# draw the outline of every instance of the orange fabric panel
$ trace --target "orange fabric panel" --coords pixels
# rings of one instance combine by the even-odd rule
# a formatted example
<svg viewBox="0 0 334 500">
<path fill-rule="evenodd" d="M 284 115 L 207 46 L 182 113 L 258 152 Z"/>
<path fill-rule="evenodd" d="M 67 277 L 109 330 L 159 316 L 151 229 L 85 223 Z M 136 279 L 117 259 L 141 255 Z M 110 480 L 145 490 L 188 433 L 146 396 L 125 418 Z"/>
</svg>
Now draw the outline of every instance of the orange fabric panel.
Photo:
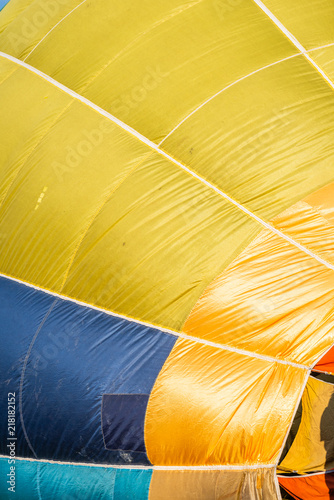
<svg viewBox="0 0 334 500">
<path fill-rule="evenodd" d="M 294 477 L 278 477 L 279 483 L 291 496 L 298 500 L 330 500 L 334 498 L 334 473 L 328 473 L 326 474 L 318 474 L 306 476 Z"/>
<path fill-rule="evenodd" d="M 190 335 L 275 357 L 311 366 L 333 343 L 334 313 L 334 273 L 314 259 L 265 229 L 255 239 L 206 289 L 194 307 L 183 327 L 183 331 Z M 334 183 L 311 195 L 274 219 L 274 225 L 326 259 L 334 262 L 334 235 L 333 216 Z"/>
<path fill-rule="evenodd" d="M 332 184 L 327 185 L 306 197 L 304 201 L 311 206 L 334 227 L 334 183 L 330 183 Z"/>
<path fill-rule="evenodd" d="M 179 338 L 158 377 L 151 393 L 146 414 L 145 427 L 145 440 L 148 457 L 153 464 L 160 465 L 196 466 L 201 465 L 252 465 L 273 464 L 278 458 L 283 441 L 288 429 L 306 374 L 306 370 L 288 365 L 251 357 Z"/>
<path fill-rule="evenodd" d="M 334 374 L 334 345 L 320 360 L 315 366 L 314 369 L 315 371 L 328 373 L 333 374 Z"/>
<path fill-rule="evenodd" d="M 259 469 L 257 470 L 202 470 L 198 471 L 190 470 L 176 471 L 154 470 L 151 481 L 150 487 L 149 500 L 237 500 L 241 499 L 254 500 L 274 500 L 278 499 L 275 482 L 275 469 Z"/>
</svg>

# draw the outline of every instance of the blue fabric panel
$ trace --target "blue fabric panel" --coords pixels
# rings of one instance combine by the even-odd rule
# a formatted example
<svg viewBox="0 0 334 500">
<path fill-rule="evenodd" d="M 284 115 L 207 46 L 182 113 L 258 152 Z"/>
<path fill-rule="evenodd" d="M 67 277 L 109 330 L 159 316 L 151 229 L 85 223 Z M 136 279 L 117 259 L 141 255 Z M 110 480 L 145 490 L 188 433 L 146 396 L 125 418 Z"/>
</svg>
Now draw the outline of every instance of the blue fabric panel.
<svg viewBox="0 0 334 500">
<path fill-rule="evenodd" d="M 0 0 L 0 12 L 7 4 L 7 2 L 8 4 L 10 0 Z"/>
<path fill-rule="evenodd" d="M 0 463 L 0 472 L 3 479 L 0 483 L 0 498 L 5 500 L 9 499 L 22 500 L 97 500 L 148 500 L 149 487 L 153 469 L 140 470 L 128 469 L 116 469 L 109 467 L 97 467 L 67 464 L 46 463 L 35 461 L 17 460 L 15 464 L 15 493 L 7 491 L 9 486 L 4 479 L 8 473 L 9 467 L 7 459 L 1 458 Z"/>
<path fill-rule="evenodd" d="M 118 469 L 116 473 L 116 479 L 114 489 L 114 500 L 147 500 L 149 497 L 149 490 L 153 469 L 140 470 L 132 469 Z"/>
<path fill-rule="evenodd" d="M 7 392 L 16 392 L 18 413 L 17 418 L 17 456 L 33 457 L 63 461 L 103 463 L 138 464 L 149 464 L 146 453 L 139 451 L 107 450 L 104 445 L 101 422 L 102 394 L 149 394 L 160 370 L 176 341 L 176 337 L 145 326 L 61 299 L 0 277 L 0 341 L 6 348 L 6 356 L 0 368 L 1 386 L 3 390 L 0 406 L 2 429 L 6 435 Z M 3 439 L 1 454 L 7 454 Z M 20 398 L 20 379 L 22 383 L 22 398 Z"/>
<path fill-rule="evenodd" d="M 7 437 L 7 398 L 9 392 L 15 392 L 16 398 L 16 436 L 18 440 L 18 449 L 21 456 L 31 456 L 31 452 L 24 436 L 19 415 L 19 395 L 20 381 L 24 360 L 30 344 L 33 337 L 50 307 L 50 296 L 43 294 L 37 296 L 33 289 L 22 287 L 11 281 L 0 277 L 0 344 L 2 348 L 2 353 L 0 367 L 0 432 L 3 437 Z M 0 445 L 1 453 L 6 455 L 5 439 L 2 439 Z"/>
<path fill-rule="evenodd" d="M 139 394 L 104 394 L 102 402 L 102 429 L 106 448 L 111 450 L 116 449 L 139 451 L 146 451 L 144 440 L 144 424 L 149 395 Z"/>
</svg>

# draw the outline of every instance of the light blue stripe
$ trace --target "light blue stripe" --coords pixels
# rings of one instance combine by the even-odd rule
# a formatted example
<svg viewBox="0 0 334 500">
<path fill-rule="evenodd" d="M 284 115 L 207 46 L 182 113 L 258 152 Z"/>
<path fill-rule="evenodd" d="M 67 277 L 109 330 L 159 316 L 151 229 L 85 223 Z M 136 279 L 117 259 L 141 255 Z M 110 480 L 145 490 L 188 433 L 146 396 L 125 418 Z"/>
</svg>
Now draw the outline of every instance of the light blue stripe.
<svg viewBox="0 0 334 500">
<path fill-rule="evenodd" d="M 8 2 L 9 4 L 9 0 L 0 0 L 0 12 L 7 4 Z"/>
</svg>

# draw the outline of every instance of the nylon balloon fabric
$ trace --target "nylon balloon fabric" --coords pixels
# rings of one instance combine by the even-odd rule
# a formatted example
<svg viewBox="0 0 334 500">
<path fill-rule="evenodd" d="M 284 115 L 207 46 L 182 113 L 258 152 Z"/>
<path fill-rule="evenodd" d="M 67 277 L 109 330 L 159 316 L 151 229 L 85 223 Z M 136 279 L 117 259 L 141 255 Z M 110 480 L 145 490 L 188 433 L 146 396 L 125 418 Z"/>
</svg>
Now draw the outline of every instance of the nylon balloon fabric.
<svg viewBox="0 0 334 500">
<path fill-rule="evenodd" d="M 292 498 L 330 500 L 333 496 L 332 392 L 334 329 L 334 3 L 330 0 L 168 0 L 11 0 L 0 2 L 0 335 L 3 352 L 0 366 L 1 446 L 0 467 L 5 480 L 0 485 L 0 498 L 23 500 L 99 499 L 104 500 L 281 500 L 280 485 Z"/>
</svg>

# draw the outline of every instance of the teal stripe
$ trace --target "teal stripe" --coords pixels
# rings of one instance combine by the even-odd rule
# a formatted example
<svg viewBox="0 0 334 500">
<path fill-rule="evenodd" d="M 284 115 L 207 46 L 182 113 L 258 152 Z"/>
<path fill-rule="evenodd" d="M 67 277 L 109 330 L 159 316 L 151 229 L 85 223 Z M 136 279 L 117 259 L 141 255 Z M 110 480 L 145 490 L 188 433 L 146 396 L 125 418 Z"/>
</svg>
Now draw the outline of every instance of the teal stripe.
<svg viewBox="0 0 334 500">
<path fill-rule="evenodd" d="M 10 484 L 6 483 L 10 469 L 10 465 L 7 459 L 1 457 L 0 462 L 1 479 L 0 486 L 0 499 L 29 500 L 85 500 L 89 499 L 100 500 L 148 500 L 148 495 L 152 472 L 152 468 L 142 469 L 120 469 L 109 467 L 103 467 L 81 466 L 69 464 L 44 463 L 38 461 L 16 460 L 15 465 L 15 494 L 9 491 Z"/>
<path fill-rule="evenodd" d="M 114 500 L 146 500 L 148 499 L 150 483 L 152 474 L 152 469 L 144 469 L 140 470 L 132 469 L 118 469 L 116 473 L 116 478 L 114 492 Z"/>
</svg>

